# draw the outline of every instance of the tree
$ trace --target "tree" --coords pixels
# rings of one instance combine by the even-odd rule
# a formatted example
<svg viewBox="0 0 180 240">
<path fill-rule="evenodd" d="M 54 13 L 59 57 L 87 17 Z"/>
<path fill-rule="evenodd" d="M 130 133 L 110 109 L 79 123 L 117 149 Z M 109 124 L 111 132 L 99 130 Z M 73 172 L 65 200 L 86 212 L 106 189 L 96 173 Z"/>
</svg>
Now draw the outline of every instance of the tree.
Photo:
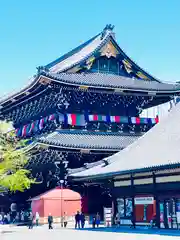
<svg viewBox="0 0 180 240">
<path fill-rule="evenodd" d="M 12 129 L 12 125 L 9 123 L 0 121 L 0 126 L 0 186 L 1 190 L 7 189 L 11 191 L 12 192 L 19 191 L 23 191 L 26 189 L 30 188 L 31 184 L 35 183 L 35 179 L 31 178 L 30 176 L 30 172 L 26 169 L 24 168 L 29 158 L 28 154 L 25 152 L 23 146 L 24 146 L 23 141 L 18 141 L 13 132 L 14 131 L 7 131 L 11 129 Z"/>
</svg>

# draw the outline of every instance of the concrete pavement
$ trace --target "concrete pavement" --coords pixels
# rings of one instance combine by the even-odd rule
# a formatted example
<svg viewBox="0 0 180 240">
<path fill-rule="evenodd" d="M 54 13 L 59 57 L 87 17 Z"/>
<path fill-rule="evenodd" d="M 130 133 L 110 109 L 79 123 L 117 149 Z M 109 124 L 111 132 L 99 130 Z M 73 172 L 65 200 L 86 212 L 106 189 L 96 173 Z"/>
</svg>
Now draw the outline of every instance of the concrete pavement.
<svg viewBox="0 0 180 240">
<path fill-rule="evenodd" d="M 125 230 L 121 232 L 110 232 L 110 228 L 109 230 L 105 229 L 100 229 L 96 231 L 89 229 L 82 230 L 66 229 L 61 229 L 57 224 L 53 230 L 48 230 L 46 225 L 39 227 L 30 230 L 26 227 L 19 227 L 3 226 L 3 233 L 0 234 L 0 240 L 49 240 L 64 239 L 68 240 L 72 239 L 85 240 L 100 239 L 123 240 L 176 240 L 180 240 L 180 234 L 179 236 L 161 235 L 159 233 L 155 232 L 150 234 L 146 231 L 138 232 L 138 230 L 129 232 L 125 232 Z"/>
</svg>

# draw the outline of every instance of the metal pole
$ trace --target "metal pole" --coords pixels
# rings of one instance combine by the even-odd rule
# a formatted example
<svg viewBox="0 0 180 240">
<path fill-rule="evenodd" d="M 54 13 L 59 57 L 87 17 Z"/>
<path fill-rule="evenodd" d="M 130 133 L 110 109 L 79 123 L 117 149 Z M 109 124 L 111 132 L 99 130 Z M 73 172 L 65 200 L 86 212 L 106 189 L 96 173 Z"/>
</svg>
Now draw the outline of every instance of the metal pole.
<svg viewBox="0 0 180 240">
<path fill-rule="evenodd" d="M 61 194 L 61 227 L 63 227 L 63 186 L 64 180 L 60 180 Z"/>
<path fill-rule="evenodd" d="M 62 204 L 63 198 L 62 200 L 63 196 L 63 184 L 61 181 L 61 227 L 63 227 L 63 208 L 62 210 L 63 206 L 63 202 Z"/>
</svg>

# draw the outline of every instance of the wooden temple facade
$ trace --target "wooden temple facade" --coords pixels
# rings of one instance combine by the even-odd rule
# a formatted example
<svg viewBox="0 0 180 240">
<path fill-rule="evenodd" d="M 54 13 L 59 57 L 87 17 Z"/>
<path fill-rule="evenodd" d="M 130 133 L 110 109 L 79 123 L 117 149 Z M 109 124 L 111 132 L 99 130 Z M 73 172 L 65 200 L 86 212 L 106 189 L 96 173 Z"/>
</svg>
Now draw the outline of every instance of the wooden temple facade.
<svg viewBox="0 0 180 240">
<path fill-rule="evenodd" d="M 101 32 L 84 43 L 52 62 L 44 66 L 38 67 L 35 75 L 31 78 L 31 82 L 24 88 L 0 99 L 0 119 L 13 122 L 17 138 L 27 140 L 31 158 L 26 167 L 31 170 L 33 177 L 36 177 L 42 184 L 33 187 L 22 196 L 19 197 L 19 201 L 24 198 L 25 200 L 57 186 L 61 179 L 69 187 L 79 191 L 80 193 L 84 193 L 84 184 L 67 181 L 67 176 L 76 173 L 80 173 L 84 170 L 95 168 L 100 169 L 102 166 L 111 165 L 111 160 L 108 160 L 115 154 L 131 145 L 147 132 L 156 126 L 159 121 L 158 116 L 151 118 L 141 118 L 140 115 L 143 110 L 164 103 L 169 102 L 176 95 L 180 95 L 180 83 L 170 84 L 164 83 L 154 77 L 135 63 L 120 47 L 115 37 L 114 29 L 112 25 L 107 25 Z M 100 206 L 105 198 L 101 194 L 108 189 L 93 185 L 88 191 L 89 197 L 91 200 L 96 192 L 93 202 L 97 204 L 97 199 L 101 199 Z M 92 211 L 96 208 L 93 204 Z"/>
</svg>

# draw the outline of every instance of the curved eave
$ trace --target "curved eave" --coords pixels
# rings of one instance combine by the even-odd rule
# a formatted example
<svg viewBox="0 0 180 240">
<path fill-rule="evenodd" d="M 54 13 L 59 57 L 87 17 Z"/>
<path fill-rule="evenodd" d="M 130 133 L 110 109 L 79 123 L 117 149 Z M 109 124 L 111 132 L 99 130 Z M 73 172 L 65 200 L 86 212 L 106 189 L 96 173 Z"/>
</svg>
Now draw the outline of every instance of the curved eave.
<svg viewBox="0 0 180 240">
<path fill-rule="evenodd" d="M 88 169 L 91 169 L 95 167 L 101 167 L 105 166 L 105 162 L 102 160 L 97 161 L 92 163 L 90 163 L 91 166 L 88 165 L 90 164 L 84 164 L 84 166 L 79 168 L 69 169 L 68 173 L 68 177 L 71 177 L 72 174 L 76 174 L 84 171 Z"/>
<path fill-rule="evenodd" d="M 124 79 L 124 81 L 130 82 L 132 83 L 127 86 L 122 85 L 115 86 L 111 85 L 105 85 L 95 84 L 79 81 L 74 82 L 71 80 L 72 78 L 71 74 L 69 74 L 70 78 L 68 80 L 68 74 L 58 74 L 52 75 L 51 73 L 45 72 L 41 72 L 40 74 L 36 76 L 32 82 L 25 88 L 15 94 L 12 95 L 0 101 L 0 104 L 1 108 L 7 106 L 16 104 L 16 102 L 20 102 L 25 97 L 29 98 L 33 98 L 38 94 L 34 94 L 35 90 L 37 92 L 38 88 L 39 88 L 44 85 L 45 90 L 48 86 L 49 88 L 51 83 L 60 84 L 58 85 L 74 87 L 76 88 L 89 90 L 94 89 L 98 91 L 102 91 L 117 92 L 122 92 L 126 93 L 126 91 L 139 94 L 141 94 L 139 93 L 151 95 L 162 94 L 167 94 L 171 95 L 178 94 L 180 93 L 180 84 L 176 85 L 176 88 L 167 90 L 154 89 L 150 89 L 148 88 L 148 82 L 147 84 L 146 82 L 147 87 L 140 87 L 136 86 L 136 82 L 138 84 L 144 80 L 136 80 L 138 79 L 133 80 L 129 78 Z M 167 87 L 170 84 L 166 84 Z M 41 92 L 37 93 L 41 95 Z M 152 84 L 152 82 L 149 83 L 150 84 Z"/>
<path fill-rule="evenodd" d="M 47 141 L 48 142 L 42 142 L 40 141 L 36 143 L 36 146 L 49 147 L 61 149 L 72 150 L 80 150 L 78 151 L 82 150 L 93 151 L 108 152 L 116 152 L 121 150 L 124 148 L 106 148 L 108 149 L 101 148 L 91 147 L 91 148 L 86 147 L 70 146 L 72 145 L 66 146 L 60 145 L 53 143 L 55 144 L 52 144 Z"/>
<path fill-rule="evenodd" d="M 112 85 L 95 84 L 79 81 L 74 82 L 71 80 L 72 74 L 68 74 L 64 73 L 60 74 L 52 74 L 48 72 L 42 72 L 41 75 L 48 78 L 49 79 L 58 84 L 68 85 L 74 87 L 82 87 L 89 89 L 94 88 L 92 89 L 97 89 L 107 91 L 105 90 L 116 92 L 121 92 L 126 91 L 147 93 L 150 94 L 152 93 L 153 95 L 157 93 L 168 94 L 173 95 L 171 94 L 180 93 L 180 84 L 177 84 L 176 87 L 177 88 L 164 90 L 154 88 L 142 87 L 140 87 L 136 86 L 136 83 L 146 82 L 146 86 L 147 85 L 153 84 L 151 80 L 148 84 L 148 81 L 135 79 L 134 80 L 130 78 L 124 77 L 124 81 L 131 81 L 131 86 L 127 86 L 121 85 L 116 86 L 112 84 Z M 171 84 L 159 83 L 157 84 L 159 84 L 165 85 L 170 87 Z M 67 75 L 71 76 L 69 79 L 66 76 L 69 76 Z M 73 74 L 75 75 L 77 76 L 79 74 Z"/>
<path fill-rule="evenodd" d="M 150 74 L 145 70 L 143 68 L 139 67 L 139 65 L 129 57 L 128 56 L 120 47 L 118 43 L 113 39 L 115 38 L 111 38 L 111 40 L 116 47 L 119 51 L 124 57 L 125 58 L 127 59 L 129 63 L 135 66 L 139 71 L 144 72 L 142 73 L 146 75 L 153 81 L 157 81 L 155 82 L 161 83 L 161 81 L 157 79 Z"/>
<path fill-rule="evenodd" d="M 8 102 L 12 102 L 16 101 L 17 98 L 20 99 L 23 97 L 24 97 L 33 93 L 33 89 L 37 89 L 39 84 L 39 77 L 38 75 L 32 78 L 30 83 L 25 87 L 15 93 L 11 93 L 7 95 L 9 96 L 5 96 L 2 98 L 0 98 L 0 106 L 2 106 Z"/>
<path fill-rule="evenodd" d="M 174 163 L 176 164 L 167 164 L 159 166 L 155 166 L 143 168 L 128 170 L 124 171 L 110 172 L 111 173 L 97 174 L 95 176 L 95 174 L 87 176 L 78 177 L 78 176 L 69 175 L 70 179 L 74 181 L 92 181 L 108 179 L 112 179 L 118 176 L 121 176 L 129 174 L 135 174 L 149 172 L 153 172 L 153 171 L 157 172 L 161 170 L 173 169 L 180 168 L 180 164 L 178 163 Z"/>
<path fill-rule="evenodd" d="M 75 149 L 79 150 L 83 149 L 89 151 L 91 150 L 96 151 L 118 151 L 123 149 L 129 145 L 130 144 L 137 140 L 140 135 L 123 135 L 119 133 L 113 133 L 91 132 L 67 131 L 61 130 L 57 130 L 51 134 L 48 134 L 43 136 L 38 139 L 37 143 L 40 145 L 66 149 Z"/>
</svg>

